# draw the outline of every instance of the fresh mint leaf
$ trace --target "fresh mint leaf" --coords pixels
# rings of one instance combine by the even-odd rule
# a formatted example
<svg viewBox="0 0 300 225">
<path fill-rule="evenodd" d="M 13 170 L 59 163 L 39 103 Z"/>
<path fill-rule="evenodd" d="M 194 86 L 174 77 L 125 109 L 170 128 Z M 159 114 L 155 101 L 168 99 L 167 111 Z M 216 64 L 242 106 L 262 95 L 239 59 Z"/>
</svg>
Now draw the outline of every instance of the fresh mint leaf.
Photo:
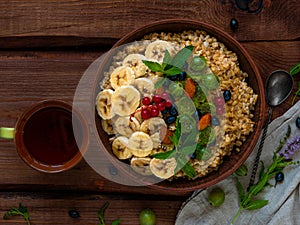
<svg viewBox="0 0 300 225">
<path fill-rule="evenodd" d="M 174 66 L 164 71 L 164 73 L 168 75 L 168 76 L 172 76 L 180 73 L 181 71 L 182 73 L 182 69 L 181 69 L 177 67 L 174 67 Z"/>
<path fill-rule="evenodd" d="M 174 150 L 170 150 L 170 151 L 158 153 L 151 155 L 153 158 L 162 159 L 167 159 L 176 151 Z"/>
<path fill-rule="evenodd" d="M 163 63 L 167 65 L 168 64 L 170 64 L 171 60 L 171 56 L 168 50 L 166 50 L 164 55 L 163 62 Z"/>
<path fill-rule="evenodd" d="M 157 62 L 150 61 L 146 60 L 142 60 L 143 63 L 153 72 L 164 72 L 162 65 Z"/>
<path fill-rule="evenodd" d="M 299 73 L 300 73 L 300 62 L 296 64 L 290 68 L 290 75 L 293 76 Z"/>
<path fill-rule="evenodd" d="M 245 209 L 250 210 L 254 210 L 259 209 L 267 205 L 268 204 L 268 200 L 251 200 L 253 201 L 248 201 L 250 202 L 246 205 Z"/>
<path fill-rule="evenodd" d="M 195 170 L 189 163 L 188 161 L 181 169 L 188 177 L 193 178 L 197 175 Z"/>
<path fill-rule="evenodd" d="M 30 220 L 30 216 L 29 213 L 27 209 L 27 207 L 23 206 L 20 202 L 18 208 L 14 207 L 10 208 L 9 211 L 4 214 L 3 219 L 9 219 L 9 217 L 18 215 L 22 216 L 27 223 L 27 225 L 30 225 L 31 224 L 29 218 Z"/>
<path fill-rule="evenodd" d="M 194 48 L 194 46 L 190 46 L 192 45 L 188 46 L 187 46 L 182 49 L 175 55 L 171 61 L 171 65 L 178 68 L 182 68 L 186 61 L 192 53 L 192 52 Z"/>
<path fill-rule="evenodd" d="M 114 220 L 111 225 L 119 225 L 121 222 L 121 220 L 119 219 L 115 220 Z"/>
<path fill-rule="evenodd" d="M 242 185 L 237 177 L 236 176 L 237 187 L 239 195 L 240 202 L 243 202 L 245 198 L 245 191 Z"/>
</svg>

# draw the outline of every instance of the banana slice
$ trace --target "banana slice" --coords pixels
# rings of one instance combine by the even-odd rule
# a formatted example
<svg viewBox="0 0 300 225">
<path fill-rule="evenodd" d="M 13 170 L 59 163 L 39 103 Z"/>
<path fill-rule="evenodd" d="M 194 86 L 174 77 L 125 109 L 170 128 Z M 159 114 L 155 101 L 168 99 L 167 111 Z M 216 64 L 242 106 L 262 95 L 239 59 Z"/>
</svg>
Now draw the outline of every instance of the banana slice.
<svg viewBox="0 0 300 225">
<path fill-rule="evenodd" d="M 152 173 L 156 176 L 160 178 L 165 179 L 169 178 L 174 175 L 174 171 L 177 165 L 175 158 L 173 158 L 165 159 L 165 160 L 153 158 L 150 162 L 150 169 Z"/>
<path fill-rule="evenodd" d="M 113 141 L 112 146 L 113 153 L 120 159 L 122 160 L 127 159 L 132 157 L 132 154 L 128 148 L 127 149 L 128 143 L 128 138 L 123 136 L 119 136 Z"/>
<path fill-rule="evenodd" d="M 121 135 L 128 137 L 130 137 L 134 132 L 139 130 L 140 128 L 140 124 L 136 118 L 128 116 L 124 116 L 126 117 L 118 117 L 114 123 L 113 128 L 114 126 L 115 131 Z"/>
<path fill-rule="evenodd" d="M 151 137 L 147 134 L 143 132 L 137 131 L 133 133 L 129 139 L 128 147 L 133 155 L 139 157 L 144 157 L 148 156 L 151 152 L 153 148 L 153 143 Z"/>
<path fill-rule="evenodd" d="M 123 66 L 119 66 L 121 67 L 117 67 L 111 74 L 110 79 L 110 83 L 113 89 L 115 90 L 122 86 L 132 84 L 135 78 L 135 77 L 133 69 L 129 68 L 131 67 Z"/>
<path fill-rule="evenodd" d="M 136 157 L 132 157 L 130 164 L 133 170 L 138 173 L 142 175 L 146 175 L 147 176 L 152 175 L 152 173 L 149 166 L 151 159 L 151 158 L 144 157 L 142 158 Z"/>
<path fill-rule="evenodd" d="M 162 130 L 166 130 L 161 128 L 167 128 L 167 126 L 164 120 L 165 119 L 163 119 L 159 117 L 153 117 L 151 118 L 146 120 L 142 122 L 140 129 L 142 131 L 150 135 L 152 135 L 156 133 L 158 133 Z"/>
<path fill-rule="evenodd" d="M 133 69 L 135 76 L 135 78 L 140 77 L 145 75 L 147 68 L 147 67 L 142 61 L 142 60 L 146 60 L 146 58 L 144 55 L 140 54 L 128 54 L 130 55 L 126 56 L 122 63 L 123 66 L 127 66 Z"/>
<path fill-rule="evenodd" d="M 158 62 L 161 63 L 163 62 L 164 54 L 167 49 L 171 54 L 172 50 L 172 47 L 170 43 L 166 41 L 160 40 L 156 40 L 148 45 L 145 51 L 145 55 L 148 60 L 153 60 Z"/>
<path fill-rule="evenodd" d="M 152 96 L 153 92 L 154 94 L 155 88 L 154 84 L 151 79 L 146 78 L 136 78 L 133 84 L 140 92 L 142 96 Z"/>
<path fill-rule="evenodd" d="M 157 132 L 155 133 L 150 136 L 152 140 L 153 144 L 153 148 L 158 148 L 160 146 L 161 142 L 160 134 L 161 133 Z"/>
<path fill-rule="evenodd" d="M 99 93 L 96 98 L 96 108 L 98 113 L 101 118 L 105 120 L 110 119 L 114 116 L 114 112 L 112 110 L 112 96 L 114 93 L 114 91 L 110 89 L 104 89 L 103 91 L 99 92 Z"/>
<path fill-rule="evenodd" d="M 127 116 L 131 114 L 136 111 L 137 107 L 139 106 L 140 98 L 140 94 L 138 90 L 134 87 L 130 85 L 125 85 L 127 86 L 122 86 L 116 90 L 113 94 L 111 99 L 112 103 L 112 111 L 116 114 L 117 114 L 121 116 Z"/>
<path fill-rule="evenodd" d="M 112 120 L 110 119 L 106 120 L 102 119 L 101 122 L 102 127 L 105 132 L 109 135 L 111 135 L 115 134 L 114 129 L 112 124 Z"/>
</svg>

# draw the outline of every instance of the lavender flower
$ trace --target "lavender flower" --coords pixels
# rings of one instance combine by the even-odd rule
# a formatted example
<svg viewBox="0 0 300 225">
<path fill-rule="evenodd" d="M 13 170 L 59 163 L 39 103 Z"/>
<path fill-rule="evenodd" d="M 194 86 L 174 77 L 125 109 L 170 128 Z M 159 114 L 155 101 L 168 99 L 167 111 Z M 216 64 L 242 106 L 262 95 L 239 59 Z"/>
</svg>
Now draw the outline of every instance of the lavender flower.
<svg viewBox="0 0 300 225">
<path fill-rule="evenodd" d="M 300 150 L 300 136 L 295 136 L 292 140 L 288 141 L 285 148 L 283 148 L 278 152 L 279 156 L 283 157 L 287 160 L 291 159 L 294 154 L 298 151 Z"/>
</svg>

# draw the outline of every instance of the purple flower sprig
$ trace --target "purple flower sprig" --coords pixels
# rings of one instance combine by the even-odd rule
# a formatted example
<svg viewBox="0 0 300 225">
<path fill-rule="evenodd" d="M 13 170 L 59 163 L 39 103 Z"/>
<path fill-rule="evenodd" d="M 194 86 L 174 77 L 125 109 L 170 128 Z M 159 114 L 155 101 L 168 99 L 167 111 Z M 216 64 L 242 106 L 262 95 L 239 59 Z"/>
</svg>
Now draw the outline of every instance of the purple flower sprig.
<svg viewBox="0 0 300 225">
<path fill-rule="evenodd" d="M 278 155 L 283 157 L 287 160 L 291 160 L 293 156 L 296 152 L 300 150 L 300 136 L 295 136 L 293 139 L 287 142 L 287 145 L 278 152 Z"/>
</svg>

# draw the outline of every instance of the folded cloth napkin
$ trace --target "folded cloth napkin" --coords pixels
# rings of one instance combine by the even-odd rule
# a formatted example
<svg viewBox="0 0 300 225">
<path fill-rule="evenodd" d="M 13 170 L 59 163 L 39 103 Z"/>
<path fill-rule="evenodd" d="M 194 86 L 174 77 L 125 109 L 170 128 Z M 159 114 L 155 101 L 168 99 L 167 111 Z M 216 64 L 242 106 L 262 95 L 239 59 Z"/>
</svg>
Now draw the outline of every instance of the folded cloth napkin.
<svg viewBox="0 0 300 225">
<path fill-rule="evenodd" d="M 300 165 L 289 165 L 283 171 L 285 176 L 283 182 L 273 186 L 265 187 L 263 191 L 258 194 L 258 198 L 269 200 L 269 203 L 263 208 L 256 210 L 243 210 L 234 224 L 237 225 L 300 225 L 300 201 L 299 197 L 300 187 L 299 183 L 300 179 Z M 238 192 L 236 186 L 236 182 L 235 177 L 231 176 L 226 179 L 211 187 L 204 190 L 195 191 L 191 197 L 183 204 L 177 215 L 176 221 L 175 225 L 230 225 L 232 219 L 238 210 L 239 206 Z M 295 125 L 296 118 L 300 115 L 300 101 L 299 101 L 283 115 L 270 123 L 262 152 L 261 158 L 266 168 L 270 165 L 272 161 L 273 152 L 277 149 L 279 142 L 285 135 L 290 124 L 291 132 L 290 138 L 300 134 L 300 130 Z M 225 193 L 225 201 L 220 207 L 212 207 L 207 200 L 209 192 L 215 187 L 219 187 L 223 189 Z M 258 147 L 259 142 L 245 163 L 248 168 L 248 176 L 239 178 L 244 188 L 248 186 L 252 168 Z M 300 151 L 293 156 L 293 161 L 300 161 Z M 275 184 L 275 180 L 269 183 Z"/>
</svg>

